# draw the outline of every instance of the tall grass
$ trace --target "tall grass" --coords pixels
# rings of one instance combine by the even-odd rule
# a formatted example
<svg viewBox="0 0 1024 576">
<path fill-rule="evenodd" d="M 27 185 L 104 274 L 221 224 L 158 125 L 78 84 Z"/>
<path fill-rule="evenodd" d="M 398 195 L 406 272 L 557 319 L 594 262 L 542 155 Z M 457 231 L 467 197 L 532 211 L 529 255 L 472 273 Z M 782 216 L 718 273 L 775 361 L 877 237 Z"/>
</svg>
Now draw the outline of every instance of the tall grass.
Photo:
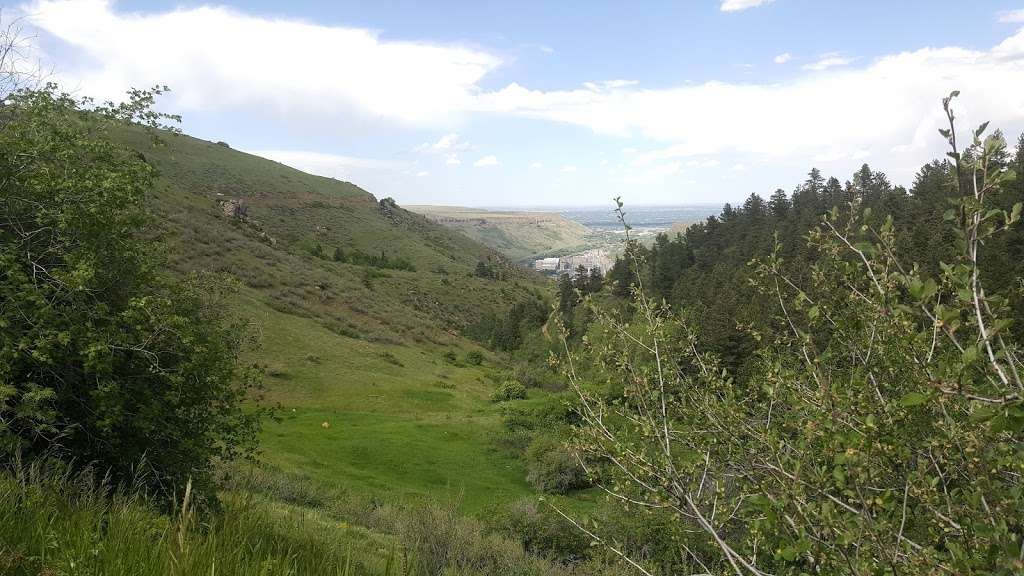
<svg viewBox="0 0 1024 576">
<path fill-rule="evenodd" d="M 480 521 L 460 515 L 456 503 L 442 504 L 425 502 L 410 506 L 390 505 L 325 487 L 298 476 L 244 466 L 234 467 L 227 476 L 218 512 L 203 512 L 194 508 L 187 490 L 172 514 L 161 513 L 135 491 L 113 489 L 88 471 L 73 473 L 69 467 L 50 461 L 0 468 L 0 575 L 22 576 L 90 575 L 95 576 L 161 575 L 260 576 L 280 575 L 313 576 L 563 576 L 596 573 L 589 569 L 575 570 L 528 553 L 517 540 L 488 531 Z"/>
<path fill-rule="evenodd" d="M 520 541 L 492 532 L 479 520 L 458 513 L 458 502 L 420 502 L 413 505 L 399 505 L 348 493 L 313 482 L 300 475 L 244 465 L 231 468 L 226 485 L 235 493 L 262 497 L 281 502 L 314 508 L 328 517 L 346 520 L 380 533 L 392 535 L 404 545 L 403 566 L 409 573 L 418 576 L 465 576 L 476 575 L 499 576 L 566 576 L 570 574 L 593 574 L 591 570 L 575 571 L 559 563 L 544 559 L 527 552 Z"/>
<path fill-rule="evenodd" d="M 181 511 L 169 516 L 158 513 L 144 499 L 128 491 L 110 490 L 89 474 L 72 474 L 66 467 L 39 463 L 0 471 L 0 574 L 52 576 L 67 574 L 110 575 L 252 576 L 261 575 L 398 575 L 406 573 L 394 541 L 334 523 L 314 511 L 228 494 L 223 500 L 223 509 L 215 514 L 197 515 L 186 500 Z"/>
</svg>

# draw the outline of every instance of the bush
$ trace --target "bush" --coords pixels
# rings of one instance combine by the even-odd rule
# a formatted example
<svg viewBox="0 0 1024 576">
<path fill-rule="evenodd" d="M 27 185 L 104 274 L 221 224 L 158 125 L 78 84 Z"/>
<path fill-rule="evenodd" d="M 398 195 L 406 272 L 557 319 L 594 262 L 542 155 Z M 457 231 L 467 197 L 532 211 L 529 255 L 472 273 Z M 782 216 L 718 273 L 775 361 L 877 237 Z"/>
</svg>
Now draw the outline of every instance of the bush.
<svg viewBox="0 0 1024 576">
<path fill-rule="evenodd" d="M 60 454 L 109 472 L 116 483 L 143 479 L 154 493 L 167 500 L 190 479 L 201 494 L 212 497 L 211 475 L 214 461 L 252 453 L 261 411 L 241 408 L 259 381 L 258 370 L 239 366 L 239 356 L 248 343 L 246 325 L 234 320 L 225 302 L 233 286 L 205 275 L 174 282 L 159 273 L 158 247 L 139 234 L 149 222 L 144 199 L 155 183 L 156 171 L 133 151 L 110 140 L 106 131 L 121 128 L 127 120 L 154 125 L 161 116 L 148 109 L 154 94 L 134 91 L 130 102 L 119 107 L 84 110 L 78 102 L 50 88 L 14 95 L 3 107 L 12 113 L 0 134 L 0 181 L 4 182 L 0 221 L 18 225 L 0 225 L 0 301 L 5 312 L 0 323 L 0 458 L 17 450 L 27 455 Z M 137 467 L 144 461 L 146 474 L 138 475 Z"/>
<path fill-rule="evenodd" d="M 531 498 L 524 498 L 490 511 L 486 519 L 490 528 L 520 541 L 528 551 L 548 557 L 554 557 L 561 561 L 575 563 L 586 558 L 591 548 L 589 538 L 546 505 Z"/>
<path fill-rule="evenodd" d="M 587 487 L 589 483 L 585 473 L 575 455 L 570 452 L 559 439 L 546 435 L 537 435 L 526 450 L 524 457 L 528 470 L 527 481 L 538 490 L 547 493 L 564 494 L 570 491 Z"/>
<path fill-rule="evenodd" d="M 482 364 L 484 359 L 483 355 L 480 351 L 474 350 L 468 353 L 465 357 L 465 363 L 469 365 L 478 366 Z"/>
<path fill-rule="evenodd" d="M 507 380 L 500 385 L 492 394 L 491 399 L 496 402 L 523 399 L 527 398 L 527 392 L 525 387 L 521 384 L 512 380 Z"/>
</svg>

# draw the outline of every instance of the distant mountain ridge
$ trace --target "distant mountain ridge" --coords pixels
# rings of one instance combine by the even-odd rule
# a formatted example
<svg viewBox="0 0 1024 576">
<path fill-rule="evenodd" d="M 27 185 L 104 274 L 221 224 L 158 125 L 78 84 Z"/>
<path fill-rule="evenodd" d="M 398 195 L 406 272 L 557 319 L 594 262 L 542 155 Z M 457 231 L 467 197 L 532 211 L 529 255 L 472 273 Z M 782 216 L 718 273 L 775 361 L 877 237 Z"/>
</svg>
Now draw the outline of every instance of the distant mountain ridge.
<svg viewBox="0 0 1024 576">
<path fill-rule="evenodd" d="M 515 261 L 521 261 L 555 253 L 560 253 L 585 248 L 591 230 L 585 226 L 555 212 L 504 211 L 465 207 L 421 205 L 406 207 L 411 211 L 424 215 L 433 222 L 444 225 L 499 251 Z"/>
</svg>

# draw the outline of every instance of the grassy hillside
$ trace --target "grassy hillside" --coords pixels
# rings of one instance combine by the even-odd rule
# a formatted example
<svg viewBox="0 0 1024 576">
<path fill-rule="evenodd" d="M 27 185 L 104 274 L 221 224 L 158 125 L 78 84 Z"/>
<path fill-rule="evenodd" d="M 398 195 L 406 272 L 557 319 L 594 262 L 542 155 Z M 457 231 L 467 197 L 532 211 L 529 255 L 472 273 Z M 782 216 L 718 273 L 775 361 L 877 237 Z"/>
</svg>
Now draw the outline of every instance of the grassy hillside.
<svg viewBox="0 0 1024 576">
<path fill-rule="evenodd" d="M 267 400 L 282 406 L 280 422 L 268 422 L 262 438 L 263 460 L 284 470 L 301 472 L 325 483 L 392 499 L 455 498 L 471 513 L 487 504 L 529 494 L 519 460 L 494 449 L 493 434 L 500 429 L 500 408 L 488 401 L 497 368 L 492 360 L 468 368 L 461 361 L 470 350 L 484 352 L 459 332 L 487 312 L 503 313 L 511 304 L 544 287 L 542 281 L 488 247 L 414 213 L 377 199 L 350 183 L 309 175 L 274 162 L 186 136 L 167 137 L 164 146 L 154 147 L 142 133 L 125 132 L 122 137 L 161 171 L 161 181 L 150 206 L 167 241 L 169 265 L 176 271 L 213 270 L 236 276 L 243 285 L 237 304 L 240 314 L 251 319 L 262 341 L 252 358 L 266 367 Z M 336 247 L 347 253 L 381 254 L 411 263 L 415 270 L 395 270 L 331 260 Z M 502 280 L 479 278 L 472 272 L 480 260 L 503 269 Z M 228 200 L 240 200 L 248 213 L 244 218 L 226 215 L 221 204 Z"/>
<path fill-rule="evenodd" d="M 293 315 L 309 317 L 330 330 L 362 339 L 395 343 L 424 342 L 447 345 L 459 331 L 486 312 L 504 307 L 539 283 L 498 252 L 416 214 L 377 199 L 353 184 L 306 174 L 280 164 L 187 136 L 165 137 L 165 145 L 154 147 L 144 133 L 128 132 L 122 136 L 160 170 L 162 177 L 151 206 L 169 246 L 169 263 L 174 270 L 214 270 L 233 274 L 270 306 Z M 358 253 L 408 261 L 416 271 L 388 269 L 331 261 L 338 247 L 348 256 Z M 471 272 L 480 260 L 505 269 L 505 283 L 476 277 Z M 221 204 L 227 201 L 240 201 L 248 216 L 243 219 L 225 215 Z"/>
<path fill-rule="evenodd" d="M 410 210 L 424 215 L 434 221 L 449 227 L 501 252 L 516 262 L 533 257 L 584 249 L 590 230 L 584 226 L 555 213 L 491 211 L 473 208 L 438 206 L 410 206 Z"/>
<path fill-rule="evenodd" d="M 222 514 L 167 513 L 140 494 L 109 493 L 95 478 L 6 463 L 0 469 L 0 574 L 94 573 L 357 574 L 563 574 L 563 568 L 528 552 L 526 533 L 510 529 L 521 521 L 542 522 L 524 462 L 507 441 L 506 402 L 492 402 L 493 391 L 510 377 L 508 359 L 485 351 L 462 334 L 482 318 L 504 317 L 514 304 L 539 297 L 546 282 L 485 245 L 344 182 L 314 176 L 216 144 L 184 136 L 166 136 L 159 146 L 139 130 L 123 129 L 116 136 L 160 172 L 159 182 L 146 201 L 170 273 L 213 271 L 238 279 L 237 293 L 225 305 L 249 321 L 259 343 L 244 358 L 265 367 L 265 401 L 278 407 L 276 419 L 265 422 L 258 461 L 220 469 Z M 552 392 L 531 389 L 528 402 L 548 399 Z M 564 531 L 560 521 L 544 521 L 544 530 Z M 592 506 L 585 495 L 568 509 Z"/>
</svg>

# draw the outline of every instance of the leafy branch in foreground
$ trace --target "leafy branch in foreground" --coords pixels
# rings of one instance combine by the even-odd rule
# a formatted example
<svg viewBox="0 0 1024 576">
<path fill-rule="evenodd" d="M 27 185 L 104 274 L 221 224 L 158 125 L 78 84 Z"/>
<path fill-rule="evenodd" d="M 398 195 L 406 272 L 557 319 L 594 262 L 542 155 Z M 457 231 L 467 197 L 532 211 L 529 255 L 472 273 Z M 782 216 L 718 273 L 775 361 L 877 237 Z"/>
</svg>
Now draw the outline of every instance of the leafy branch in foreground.
<svg viewBox="0 0 1024 576">
<path fill-rule="evenodd" d="M 210 497 L 213 462 L 251 453 L 261 412 L 243 406 L 259 383 L 258 371 L 238 364 L 240 351 L 249 344 L 247 327 L 233 318 L 225 301 L 230 287 L 217 279 L 199 276 L 176 281 L 160 274 L 159 247 L 142 234 L 149 221 L 144 202 L 158 175 L 140 154 L 114 142 L 108 133 L 130 123 L 147 127 L 155 138 L 167 116 L 151 110 L 155 91 L 133 91 L 126 104 L 97 106 L 67 96 L 52 87 L 15 93 L 0 110 L 6 121 L 0 140 L 0 462 L 17 455 L 56 455 L 109 473 L 115 481 L 132 481 L 144 461 L 146 486 L 155 495 L 169 500 L 191 480 L 201 495 Z"/>
<path fill-rule="evenodd" d="M 633 315 L 624 319 L 593 305 L 597 323 L 578 350 L 566 346 L 564 363 L 582 421 L 571 444 L 596 485 L 634 514 L 672 517 L 672 533 L 664 537 L 678 554 L 644 557 L 644 547 L 627 548 L 601 534 L 602 526 L 586 528 L 593 538 L 622 556 L 642 573 L 825 574 L 1015 574 L 1024 569 L 1024 411 L 1020 348 L 1008 332 L 1006 295 L 986 292 L 979 271 L 979 246 L 1019 222 L 1021 206 L 997 210 L 993 201 L 1015 174 L 992 160 L 1006 152 L 1002 137 L 979 126 L 966 149 L 958 150 L 951 95 L 942 102 L 951 126 L 941 132 L 951 143 L 949 185 L 958 190 L 945 221 L 955 231 L 957 259 L 942 264 L 939 276 L 928 277 L 920 267 L 901 262 L 892 217 L 879 222 L 857 199 L 830 212 L 807 238 L 818 257 L 803 281 L 788 275 L 779 245 L 770 257 L 752 262 L 757 293 L 777 304 L 772 323 L 751 330 L 757 360 L 749 377 L 735 380 L 713 355 L 701 351 L 699 334 L 666 305 L 647 298 L 641 281 L 634 284 Z M 600 387 L 603 382 L 621 393 L 610 394 Z"/>
</svg>

